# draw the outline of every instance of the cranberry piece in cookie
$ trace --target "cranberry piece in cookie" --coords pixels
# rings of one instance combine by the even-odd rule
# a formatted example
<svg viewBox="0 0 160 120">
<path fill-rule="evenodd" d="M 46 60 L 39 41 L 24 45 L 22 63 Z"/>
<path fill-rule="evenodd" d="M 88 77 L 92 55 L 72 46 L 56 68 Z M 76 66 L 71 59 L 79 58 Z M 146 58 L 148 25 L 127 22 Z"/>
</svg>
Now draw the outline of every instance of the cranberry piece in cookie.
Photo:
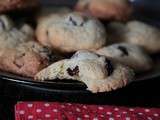
<svg viewBox="0 0 160 120">
<path fill-rule="evenodd" d="M 150 57 L 148 55 L 141 47 L 134 45 L 126 43 L 120 43 L 118 44 L 113 44 L 109 46 L 104 47 L 96 51 L 97 54 L 103 55 L 113 60 L 113 61 L 120 62 L 120 63 L 130 67 L 136 71 L 137 72 L 147 71 L 151 69 L 152 67 L 152 61 Z"/>
</svg>

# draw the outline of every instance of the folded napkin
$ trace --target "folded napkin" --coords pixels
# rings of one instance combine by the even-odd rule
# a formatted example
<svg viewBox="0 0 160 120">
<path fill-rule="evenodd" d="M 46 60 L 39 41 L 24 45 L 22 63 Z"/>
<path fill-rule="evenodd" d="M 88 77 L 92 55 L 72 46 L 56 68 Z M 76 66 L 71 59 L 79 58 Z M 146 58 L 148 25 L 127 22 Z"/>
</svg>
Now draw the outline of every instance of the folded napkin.
<svg viewBox="0 0 160 120">
<path fill-rule="evenodd" d="M 19 102 L 15 107 L 15 114 L 16 120 L 160 120 L 160 109 L 156 108 L 135 108 L 119 107 L 115 106 L 99 105 L 91 105 L 77 104 L 67 103 L 47 102 Z"/>
</svg>

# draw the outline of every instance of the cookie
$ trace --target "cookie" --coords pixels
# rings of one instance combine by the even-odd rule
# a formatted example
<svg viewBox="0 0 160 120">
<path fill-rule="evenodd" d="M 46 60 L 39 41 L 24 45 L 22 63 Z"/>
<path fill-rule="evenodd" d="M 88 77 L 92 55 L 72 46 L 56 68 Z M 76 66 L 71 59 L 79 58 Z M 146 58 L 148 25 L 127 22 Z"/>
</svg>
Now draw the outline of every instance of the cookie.
<svg viewBox="0 0 160 120">
<path fill-rule="evenodd" d="M 1 47 L 0 45 L 1 50 L 3 48 L 16 48 L 18 44 L 23 43 L 30 40 L 34 40 L 34 33 L 32 29 L 29 25 L 24 25 L 26 24 L 22 25 L 18 30 L 14 25 L 14 24 L 7 16 L 1 15 L 0 18 L 0 41 Z"/>
<path fill-rule="evenodd" d="M 39 20 L 38 25 L 36 31 L 36 35 L 38 40 L 41 44 L 50 48 L 52 48 L 62 52 L 74 52 L 78 50 L 84 49 L 89 50 L 95 50 L 100 48 L 105 45 L 106 41 L 106 32 L 104 26 L 97 20 L 93 18 L 79 13 L 73 12 L 69 13 L 63 14 L 54 14 L 46 17 Z"/>
<path fill-rule="evenodd" d="M 0 59 L 0 70 L 12 73 L 26 77 L 32 77 L 37 73 L 48 65 L 48 63 L 47 59 L 43 59 L 40 55 L 35 53 L 36 52 L 29 51 L 21 52 L 15 49 L 3 49 L 1 50 Z"/>
<path fill-rule="evenodd" d="M 118 20 L 122 21 L 128 19 L 128 18 L 130 15 L 132 11 L 132 9 L 127 0 L 79 0 L 75 8 L 78 11 L 84 12 L 88 14 L 90 14 L 96 17 L 107 20 Z"/>
<path fill-rule="evenodd" d="M 140 72 L 150 70 L 152 67 L 152 61 L 150 57 L 139 47 L 135 45 L 125 43 L 121 43 L 119 44 L 115 44 L 105 47 L 102 48 L 96 51 L 97 54 L 103 55 L 113 60 L 114 61 L 115 61 L 128 66 L 129 67 L 130 67 L 136 71 L 136 72 Z"/>
<path fill-rule="evenodd" d="M 38 6 L 39 5 L 38 0 L 1 0 L 0 3 L 0 13 L 2 13 L 10 11 L 24 9 L 29 8 L 33 8 Z"/>
<path fill-rule="evenodd" d="M 160 52 L 160 39 L 159 41 L 160 35 L 160 31 L 159 29 L 152 26 L 139 21 L 130 21 L 132 22 L 128 22 L 127 25 L 128 32 L 125 34 L 125 38 L 126 42 L 128 42 L 132 44 L 138 45 L 142 47 L 150 53 L 155 53 Z"/>
<path fill-rule="evenodd" d="M 73 57 L 69 59 L 65 59 L 57 62 L 44 69 L 37 74 L 36 73 L 35 79 L 41 81 L 47 80 L 64 79 L 70 79 L 77 80 L 83 82 L 87 85 L 87 89 L 92 92 L 94 93 L 101 92 L 106 92 L 110 91 L 115 90 L 124 86 L 133 80 L 133 75 L 134 77 L 133 71 L 129 68 L 122 65 L 109 60 L 109 59 L 103 56 L 87 51 L 83 50 L 85 51 L 78 51 Z"/>
<path fill-rule="evenodd" d="M 121 23 L 110 23 L 107 28 L 109 39 L 110 41 L 115 42 L 128 42 L 128 43 L 137 45 L 144 48 L 148 53 L 155 53 L 160 52 L 160 43 L 159 38 L 160 34 L 160 30 L 157 28 L 142 22 L 138 21 L 130 21 L 125 24 Z"/>
<path fill-rule="evenodd" d="M 34 40 L 34 33 L 32 29 L 29 25 L 25 24 L 21 26 L 23 27 L 17 28 L 15 27 L 13 23 L 8 17 L 4 16 L 0 16 L 0 45 L 1 43 L 0 50 L 0 70 L 9 72 L 21 75 L 23 76 L 32 77 L 38 72 L 49 64 L 49 54 L 51 54 L 51 51 L 44 47 Z"/>
<path fill-rule="evenodd" d="M 44 47 L 35 41 L 30 41 L 22 43 L 17 46 L 17 50 L 24 53 L 24 52 L 29 51 L 33 52 L 40 56 L 41 58 L 49 60 L 51 59 L 50 56 L 51 58 L 53 53 L 54 54 L 52 51 L 45 47 Z"/>
</svg>

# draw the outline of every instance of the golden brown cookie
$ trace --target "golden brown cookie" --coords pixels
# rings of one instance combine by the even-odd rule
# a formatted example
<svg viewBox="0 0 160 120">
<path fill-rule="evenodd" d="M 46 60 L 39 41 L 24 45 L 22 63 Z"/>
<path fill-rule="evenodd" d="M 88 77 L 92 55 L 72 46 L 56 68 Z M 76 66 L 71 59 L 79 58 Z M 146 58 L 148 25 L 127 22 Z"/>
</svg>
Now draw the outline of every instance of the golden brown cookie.
<svg viewBox="0 0 160 120">
<path fill-rule="evenodd" d="M 108 92 L 125 86 L 133 80 L 134 73 L 131 69 L 118 63 L 114 62 L 103 56 L 95 54 L 96 53 L 82 50 L 84 51 L 79 51 L 76 53 L 69 59 L 65 59 L 57 62 L 44 69 L 37 74 L 36 73 L 35 79 L 41 81 L 48 80 L 63 79 L 68 80 L 66 79 L 71 79 L 83 82 L 87 85 L 87 89 L 94 93 L 101 92 Z"/>
<path fill-rule="evenodd" d="M 106 41 L 106 37 L 107 37 L 105 29 L 103 25 L 98 20 L 80 13 L 74 12 L 69 12 L 71 13 L 59 14 L 53 14 L 49 16 L 44 17 L 40 19 L 39 19 L 37 28 L 36 29 L 36 36 L 39 42 L 43 45 L 57 50 L 65 53 L 68 52 L 75 52 L 75 51 L 84 49 L 89 50 L 95 50 L 100 48 L 105 45 Z"/>
<path fill-rule="evenodd" d="M 160 39 L 159 41 L 160 35 L 160 30 L 157 28 L 153 26 L 143 22 L 134 20 L 132 21 L 130 21 L 125 24 L 119 22 L 115 22 L 108 24 L 107 31 L 108 31 L 109 41 L 112 43 L 121 42 L 125 42 L 139 46 L 143 48 L 149 53 L 156 53 L 160 52 Z"/>
<path fill-rule="evenodd" d="M 48 65 L 50 58 L 50 50 L 44 47 L 34 40 L 34 32 L 32 28 L 28 25 L 22 25 L 22 27 L 18 28 L 17 28 L 9 18 L 3 15 L 1 16 L 0 17 L 0 45 L 1 43 L 0 50 L 0 70 L 9 72 L 21 75 L 23 76 L 32 77 L 40 70 Z"/>
<path fill-rule="evenodd" d="M 120 43 L 118 44 L 113 44 L 109 46 L 104 47 L 96 51 L 97 54 L 103 55 L 115 61 L 128 66 L 129 67 L 130 67 L 136 71 L 137 72 L 141 72 L 149 70 L 152 68 L 152 61 L 148 54 L 146 54 L 146 52 L 140 47 L 132 44 L 124 43 Z"/>
<path fill-rule="evenodd" d="M 36 52 L 30 51 L 21 52 L 15 49 L 3 49 L 1 50 L 0 61 L 0 69 L 4 71 L 16 74 L 27 77 L 33 77 L 35 74 L 48 65 L 48 63 L 47 59 L 43 59 L 40 55 L 35 53 Z"/>
<path fill-rule="evenodd" d="M 38 0 L 0 0 L 0 13 L 1 13 L 14 10 L 23 9 L 28 8 L 32 8 L 38 6 Z"/>
<path fill-rule="evenodd" d="M 79 0 L 75 8 L 78 12 L 79 11 L 83 12 L 88 13 L 96 17 L 107 20 L 126 20 L 128 18 L 132 11 L 132 9 L 127 0 Z"/>
</svg>

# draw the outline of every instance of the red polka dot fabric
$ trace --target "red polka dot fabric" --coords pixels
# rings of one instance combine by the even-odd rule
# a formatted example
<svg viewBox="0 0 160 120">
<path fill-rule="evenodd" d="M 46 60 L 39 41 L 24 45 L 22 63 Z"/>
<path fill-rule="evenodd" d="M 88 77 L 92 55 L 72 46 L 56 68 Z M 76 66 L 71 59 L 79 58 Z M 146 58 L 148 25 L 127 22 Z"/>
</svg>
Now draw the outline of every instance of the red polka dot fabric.
<svg viewBox="0 0 160 120">
<path fill-rule="evenodd" d="M 16 120 L 160 120 L 160 109 L 156 108 L 135 108 L 119 107 L 115 106 L 99 105 L 90 105 L 78 104 L 66 103 L 46 102 L 19 102 L 15 107 L 15 116 Z"/>
</svg>

